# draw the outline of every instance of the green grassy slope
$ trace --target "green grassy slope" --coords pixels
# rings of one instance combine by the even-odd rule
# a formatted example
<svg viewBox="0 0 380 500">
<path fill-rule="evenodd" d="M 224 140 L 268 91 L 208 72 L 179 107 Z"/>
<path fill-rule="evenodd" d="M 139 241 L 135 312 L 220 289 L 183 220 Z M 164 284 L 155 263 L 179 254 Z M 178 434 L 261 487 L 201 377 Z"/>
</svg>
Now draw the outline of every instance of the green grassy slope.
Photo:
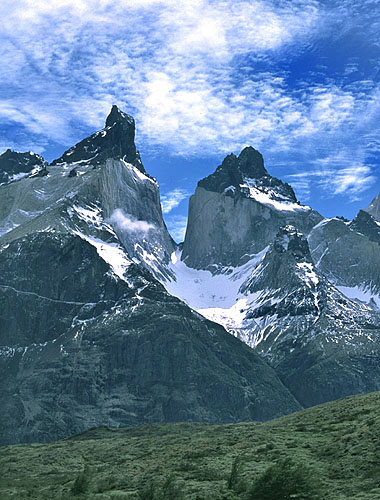
<svg viewBox="0 0 380 500">
<path fill-rule="evenodd" d="M 0 499 L 69 499 L 73 498 L 98 499 L 151 499 L 148 493 L 142 494 L 143 488 L 155 481 L 154 491 L 163 492 L 160 486 L 169 476 L 178 489 L 168 487 L 166 495 L 159 498 L 210 500 L 229 500 L 246 498 L 250 487 L 269 466 L 282 459 L 289 459 L 310 467 L 319 492 L 317 498 L 329 500 L 380 500 L 380 392 L 348 398 L 316 407 L 265 423 L 245 423 L 226 425 L 190 424 L 157 424 L 125 429 L 111 430 L 104 428 L 95 429 L 69 439 L 47 444 L 8 446 L 0 447 Z M 233 489 L 228 488 L 234 461 L 238 468 L 232 482 Z M 78 481 L 84 471 L 84 479 Z"/>
</svg>

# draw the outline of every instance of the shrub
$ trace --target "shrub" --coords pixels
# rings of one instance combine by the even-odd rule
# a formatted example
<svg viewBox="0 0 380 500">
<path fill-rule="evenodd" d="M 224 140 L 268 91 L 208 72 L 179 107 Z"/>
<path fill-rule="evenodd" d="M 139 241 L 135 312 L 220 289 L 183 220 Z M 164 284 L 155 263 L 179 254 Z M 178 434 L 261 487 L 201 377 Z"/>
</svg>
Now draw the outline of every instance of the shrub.
<svg viewBox="0 0 380 500">
<path fill-rule="evenodd" d="M 173 476 L 167 477 L 162 484 L 151 482 L 144 488 L 138 493 L 139 500 L 184 500 L 184 494 L 181 487 L 177 484 Z"/>
<path fill-rule="evenodd" d="M 241 476 L 242 461 L 240 457 L 239 456 L 234 459 L 234 460 L 232 464 L 231 471 L 228 477 L 227 483 L 227 487 L 229 490 L 240 491 L 243 489 L 240 474 Z"/>
<path fill-rule="evenodd" d="M 75 480 L 73 485 L 71 488 L 71 493 L 74 495 L 80 495 L 86 493 L 88 489 L 89 485 L 89 470 L 87 465 L 86 465 L 83 471 L 79 474 Z"/>
<path fill-rule="evenodd" d="M 317 489 L 315 477 L 311 470 L 302 464 L 298 464 L 290 459 L 282 460 L 271 466 L 259 477 L 250 490 L 248 496 L 248 500 L 311 500 L 320 498 L 317 494 Z"/>
</svg>

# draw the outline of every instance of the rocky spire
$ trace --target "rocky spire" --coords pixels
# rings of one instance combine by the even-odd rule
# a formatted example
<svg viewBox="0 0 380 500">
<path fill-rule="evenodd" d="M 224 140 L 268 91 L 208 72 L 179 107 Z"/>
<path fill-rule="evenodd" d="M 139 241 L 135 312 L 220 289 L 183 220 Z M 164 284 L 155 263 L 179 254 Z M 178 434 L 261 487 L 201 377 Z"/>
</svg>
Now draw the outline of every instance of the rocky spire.
<svg viewBox="0 0 380 500">
<path fill-rule="evenodd" d="M 376 221 L 380 221 L 380 193 L 378 196 L 374 198 L 370 204 L 365 210 L 367 212 L 371 215 L 373 216 Z"/>
<path fill-rule="evenodd" d="M 102 164 L 108 159 L 122 159 L 134 165 L 145 174 L 145 170 L 142 164 L 139 153 L 136 149 L 135 142 L 135 122 L 133 117 L 123 112 L 114 104 L 106 120 L 105 127 L 101 130 L 84 139 L 68 150 L 59 158 L 53 161 L 52 165 L 64 163 L 75 163 L 95 165 Z"/>
<path fill-rule="evenodd" d="M 206 189 L 210 191 L 222 192 L 227 188 L 231 186 L 236 187 L 243 183 L 245 177 L 258 179 L 264 176 L 268 175 L 268 173 L 264 166 L 264 161 L 262 155 L 252 147 L 249 146 L 243 149 L 238 157 L 232 153 L 225 157 L 222 163 L 213 174 L 198 182 L 198 186 Z"/>
</svg>

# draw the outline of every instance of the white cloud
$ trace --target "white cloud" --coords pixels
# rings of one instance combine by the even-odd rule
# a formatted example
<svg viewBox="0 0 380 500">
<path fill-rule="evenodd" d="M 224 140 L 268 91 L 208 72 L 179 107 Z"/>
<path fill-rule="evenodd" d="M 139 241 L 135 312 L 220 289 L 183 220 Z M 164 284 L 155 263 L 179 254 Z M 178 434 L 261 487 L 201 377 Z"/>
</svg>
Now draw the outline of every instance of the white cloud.
<svg viewBox="0 0 380 500">
<path fill-rule="evenodd" d="M 31 132 L 69 143 L 70 127 L 101 126 L 106 112 L 113 102 L 117 102 L 137 117 L 140 139 L 153 143 L 168 145 L 177 153 L 195 153 L 206 146 L 217 151 L 235 146 L 248 134 L 258 141 L 252 131 L 263 127 L 264 136 L 272 131 L 275 121 L 281 118 L 265 111 L 256 114 L 262 100 L 267 105 L 282 97 L 273 75 L 256 75 L 256 83 L 249 78 L 235 85 L 235 58 L 247 54 L 260 56 L 305 36 L 314 27 L 319 14 L 314 3 L 307 0 L 277 5 L 268 0 L 220 0 L 134 1 L 57 0 L 54 5 L 44 0 L 5 0 L 8 20 L 2 34 L 8 45 L 0 61 L 5 69 L 4 84 L 17 86 L 18 91 L 9 101 L 14 108 L 11 118 L 22 124 Z M 0 108 L 0 118 L 11 116 Z"/>
<path fill-rule="evenodd" d="M 376 40 L 375 7 L 365 0 L 359 5 L 369 15 L 358 14 L 358 7 L 348 0 L 324 3 L 312 0 L 136 0 L 58 0 L 53 3 L 43 0 L 4 0 L 2 6 L 7 15 L 0 37 L 0 89 L 5 89 L 0 106 L 0 120 L 24 125 L 28 139 L 28 149 L 33 142 L 39 146 L 48 140 L 70 146 L 89 132 L 102 126 L 112 103 L 116 103 L 135 116 L 137 124 L 137 144 L 144 144 L 144 149 L 164 146 L 173 154 L 205 156 L 239 151 L 244 145 L 251 144 L 278 163 L 284 153 L 301 153 L 303 161 L 313 164 L 320 158 L 338 156 L 343 146 L 350 162 L 318 165 L 319 171 L 338 171 L 339 186 L 335 183 L 333 174 L 324 174 L 331 182 L 325 185 L 319 175 L 292 179 L 307 194 L 313 179 L 330 194 L 348 193 L 353 197 L 372 182 L 373 174 L 357 170 L 344 173 L 344 169 L 368 168 L 364 153 L 368 147 L 375 151 L 379 134 L 380 84 L 363 79 L 353 84 L 349 77 L 359 67 L 357 62 L 349 62 L 342 78 L 334 80 L 322 71 L 311 84 L 305 69 L 296 83 L 289 81 L 289 70 L 275 63 L 312 46 L 319 36 L 325 40 L 355 26 Z M 163 211 L 170 211 L 179 199 L 171 198 L 163 201 Z M 10 134 L 9 143 L 17 142 Z"/>
<path fill-rule="evenodd" d="M 177 188 L 160 196 L 161 200 L 162 211 L 165 215 L 170 212 L 180 204 L 183 200 L 187 198 L 189 194 L 186 190 Z"/>
<path fill-rule="evenodd" d="M 120 230 L 132 232 L 147 232 L 155 227 L 155 226 L 143 220 L 138 220 L 133 217 L 126 214 L 120 209 L 116 209 L 112 214 L 110 218 L 110 222 L 116 225 Z"/>
</svg>

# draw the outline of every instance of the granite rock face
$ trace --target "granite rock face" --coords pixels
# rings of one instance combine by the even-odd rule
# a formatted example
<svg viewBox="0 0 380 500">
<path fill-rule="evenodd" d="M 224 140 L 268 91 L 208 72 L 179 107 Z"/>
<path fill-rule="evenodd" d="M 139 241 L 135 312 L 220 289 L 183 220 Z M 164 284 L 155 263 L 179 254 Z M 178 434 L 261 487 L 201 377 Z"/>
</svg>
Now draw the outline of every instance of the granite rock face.
<svg viewBox="0 0 380 500">
<path fill-rule="evenodd" d="M 312 255 L 317 267 L 332 283 L 338 287 L 351 298 L 369 302 L 377 308 L 380 303 L 379 297 L 380 287 L 380 275 L 377 270 L 380 269 L 380 228 L 372 216 L 361 210 L 351 223 L 340 218 L 326 219 L 316 226 L 309 235 L 309 243 Z"/>
<path fill-rule="evenodd" d="M 372 215 L 375 220 L 379 222 L 380 222 L 380 193 L 378 196 L 374 198 L 370 204 L 365 210 L 367 212 L 371 215 Z"/>
<path fill-rule="evenodd" d="M 262 250 L 273 241 L 280 227 L 289 224 L 294 225 L 306 234 L 323 218 L 309 207 L 300 205 L 297 201 L 293 190 L 289 185 L 269 175 L 265 168 L 261 154 L 249 146 L 243 150 L 238 157 L 229 154 L 213 174 L 199 182 L 194 195 L 190 199 L 188 224 L 183 248 L 182 259 L 187 266 L 198 269 L 211 269 L 220 266 L 237 266 Z"/>
<path fill-rule="evenodd" d="M 155 180 L 132 165 L 120 159 L 107 159 L 104 164 L 94 169 L 92 164 L 76 165 L 77 176 L 69 176 L 73 166 L 69 164 L 50 166 L 48 174 L 42 177 L 35 176 L 0 187 L 0 235 L 3 234 L 3 241 L 10 241 L 36 231 L 51 229 L 62 232 L 80 232 L 84 237 L 111 240 L 118 239 L 129 255 L 160 277 L 167 276 L 167 264 L 175 248 L 175 244 L 168 232 L 162 217 L 158 184 Z"/>
</svg>

